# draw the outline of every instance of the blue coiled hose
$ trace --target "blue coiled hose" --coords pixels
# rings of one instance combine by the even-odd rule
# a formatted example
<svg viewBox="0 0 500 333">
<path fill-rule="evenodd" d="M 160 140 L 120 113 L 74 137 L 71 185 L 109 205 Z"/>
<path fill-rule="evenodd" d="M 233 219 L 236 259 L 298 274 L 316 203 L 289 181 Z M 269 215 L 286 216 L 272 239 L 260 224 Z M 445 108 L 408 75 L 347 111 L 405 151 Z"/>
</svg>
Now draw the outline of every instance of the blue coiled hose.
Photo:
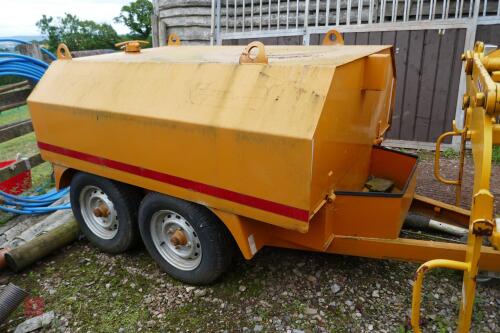
<svg viewBox="0 0 500 333">
<path fill-rule="evenodd" d="M 24 44 L 26 45 L 31 43 L 22 40 L 11 38 L 0 38 L 0 42 L 11 42 L 20 44 Z M 51 58 L 51 59 L 56 60 L 57 58 L 53 53 L 48 50 L 44 48 L 40 48 L 41 52 L 45 54 Z"/>
<path fill-rule="evenodd" d="M 41 79 L 48 67 L 48 64 L 38 59 L 23 55 L 11 53 L 0 53 L 0 76 L 18 76 L 26 78 L 36 83 Z"/>
<path fill-rule="evenodd" d="M 0 206 L 0 210 L 10 213 L 19 214 L 42 214 L 56 211 L 62 209 L 70 209 L 71 207 L 70 203 L 66 203 L 61 205 L 49 206 L 69 193 L 69 187 L 57 191 L 54 189 L 42 195 L 24 196 L 17 196 L 1 191 L 0 192 L 0 196 L 2 203 Z"/>
<path fill-rule="evenodd" d="M 54 189 L 42 195 L 24 196 L 18 196 L 0 191 L 0 210 L 6 212 L 16 214 L 42 214 L 56 211 L 62 209 L 71 209 L 70 203 L 54 206 L 49 206 L 69 193 L 69 187 L 58 191 Z M 42 78 L 49 65 L 41 60 L 28 56 L 12 53 L 0 53 L 0 76 L 20 76 L 36 83 Z M 20 40 L 8 38 L 0 38 L 0 42 L 14 42 L 24 44 L 30 44 Z M 41 51 L 50 57 L 55 60 L 56 56 L 48 50 L 42 48 Z"/>
</svg>

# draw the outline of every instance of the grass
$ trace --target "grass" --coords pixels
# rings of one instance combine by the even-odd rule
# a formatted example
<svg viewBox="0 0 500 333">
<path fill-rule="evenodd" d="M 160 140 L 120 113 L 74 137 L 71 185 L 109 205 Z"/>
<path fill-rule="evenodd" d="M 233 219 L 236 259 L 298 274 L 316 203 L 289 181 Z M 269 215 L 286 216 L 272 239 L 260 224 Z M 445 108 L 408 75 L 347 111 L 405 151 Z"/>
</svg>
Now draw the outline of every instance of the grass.
<svg viewBox="0 0 500 333">
<path fill-rule="evenodd" d="M 0 113 L 0 126 L 6 125 L 15 122 L 27 119 L 31 118 L 30 117 L 29 112 L 26 105 L 18 107 L 17 107 Z"/>
<path fill-rule="evenodd" d="M 453 158 L 458 158 L 460 155 L 459 151 L 457 151 L 451 148 L 447 148 L 442 152 L 442 156 L 446 158 L 450 158 L 455 159 Z"/>
<path fill-rule="evenodd" d="M 493 156 L 492 158 L 494 163 L 499 164 L 500 164 L 500 145 L 497 145 L 493 147 Z"/>
<path fill-rule="evenodd" d="M 18 285 L 36 295 L 43 297 L 46 305 L 46 310 L 53 310 L 57 313 L 74 313 L 72 324 L 82 327 L 84 332 L 88 330 L 95 331 L 97 326 L 100 332 L 117 332 L 121 326 L 128 332 L 136 331 L 138 322 L 146 323 L 149 314 L 146 308 L 139 305 L 143 302 L 143 295 L 149 292 L 150 287 L 149 280 L 132 275 L 120 265 L 110 267 L 101 261 L 94 251 L 85 251 L 81 253 L 70 253 L 64 256 L 58 256 L 53 262 L 49 262 L 38 269 L 14 277 Z M 55 280 L 62 282 L 52 286 L 55 293 L 49 292 L 41 286 L 38 281 L 45 276 L 53 276 Z M 17 322 L 23 321 L 22 306 L 11 317 Z M 146 255 L 139 256 L 146 261 L 145 266 L 151 263 Z"/>
</svg>

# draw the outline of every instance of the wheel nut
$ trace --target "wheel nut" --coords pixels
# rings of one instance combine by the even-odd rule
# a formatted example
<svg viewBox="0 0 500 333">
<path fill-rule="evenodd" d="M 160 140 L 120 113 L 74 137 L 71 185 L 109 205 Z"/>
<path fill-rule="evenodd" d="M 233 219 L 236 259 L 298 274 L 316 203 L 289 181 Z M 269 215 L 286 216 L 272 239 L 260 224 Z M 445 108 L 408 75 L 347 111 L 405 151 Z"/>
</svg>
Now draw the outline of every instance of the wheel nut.
<svg viewBox="0 0 500 333">
<path fill-rule="evenodd" d="M 173 246 L 174 245 L 177 249 L 178 247 L 179 246 L 183 246 L 187 244 L 187 239 L 184 233 L 184 232 L 181 231 L 181 229 L 177 229 L 173 234 L 170 240 Z"/>
<path fill-rule="evenodd" d="M 100 207 L 95 208 L 93 211 L 94 215 L 97 217 L 108 217 L 109 215 L 109 208 L 103 203 L 98 206 Z"/>
</svg>

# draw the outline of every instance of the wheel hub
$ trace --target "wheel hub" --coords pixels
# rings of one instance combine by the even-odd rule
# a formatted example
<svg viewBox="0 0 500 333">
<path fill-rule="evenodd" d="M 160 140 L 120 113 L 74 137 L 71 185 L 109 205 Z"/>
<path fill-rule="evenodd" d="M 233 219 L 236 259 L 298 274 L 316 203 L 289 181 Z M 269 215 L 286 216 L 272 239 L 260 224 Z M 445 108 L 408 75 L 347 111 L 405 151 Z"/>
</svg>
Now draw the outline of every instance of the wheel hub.
<svg viewBox="0 0 500 333">
<path fill-rule="evenodd" d="M 181 270 L 193 270 L 200 264 L 202 254 L 200 241 L 194 229 L 188 221 L 180 215 L 172 211 L 163 210 L 156 213 L 152 216 L 151 225 L 151 236 L 154 244 L 160 255 L 172 265 Z"/>
<path fill-rule="evenodd" d="M 80 193 L 79 202 L 82 216 L 88 228 L 97 236 L 103 239 L 113 239 L 117 233 L 119 225 L 117 212 L 112 202 L 106 194 L 99 188 L 95 186 L 85 186 Z"/>
<path fill-rule="evenodd" d="M 181 246 L 185 246 L 188 243 L 187 238 L 184 232 L 179 228 L 174 232 L 173 233 L 170 239 L 171 244 L 178 248 Z"/>
</svg>

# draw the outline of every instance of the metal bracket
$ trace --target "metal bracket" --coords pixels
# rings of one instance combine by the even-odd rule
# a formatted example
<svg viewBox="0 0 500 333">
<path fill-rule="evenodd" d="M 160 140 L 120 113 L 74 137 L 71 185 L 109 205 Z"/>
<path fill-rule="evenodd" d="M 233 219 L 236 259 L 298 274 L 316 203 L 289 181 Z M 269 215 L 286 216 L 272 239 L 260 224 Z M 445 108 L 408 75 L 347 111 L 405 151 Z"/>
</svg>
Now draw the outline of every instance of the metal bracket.
<svg viewBox="0 0 500 333">
<path fill-rule="evenodd" d="M 181 41 L 177 34 L 173 33 L 168 36 L 167 45 L 170 46 L 179 46 L 181 45 Z"/>
<path fill-rule="evenodd" d="M 330 30 L 326 33 L 324 38 L 322 42 L 322 45 L 344 45 L 344 40 L 341 34 L 336 30 L 332 29 L 333 30 Z"/>
<path fill-rule="evenodd" d="M 57 53 L 57 59 L 60 60 L 71 60 L 72 58 L 71 51 L 70 53 L 69 49 L 66 44 L 62 43 L 58 45 L 56 55 Z"/>
<path fill-rule="evenodd" d="M 264 44 L 258 41 L 254 41 L 247 45 L 247 46 L 240 56 L 239 61 L 240 64 L 268 64 L 268 58 L 265 52 Z M 252 56 L 251 51 L 256 48 L 258 49 L 258 53 L 254 56 Z"/>
</svg>

